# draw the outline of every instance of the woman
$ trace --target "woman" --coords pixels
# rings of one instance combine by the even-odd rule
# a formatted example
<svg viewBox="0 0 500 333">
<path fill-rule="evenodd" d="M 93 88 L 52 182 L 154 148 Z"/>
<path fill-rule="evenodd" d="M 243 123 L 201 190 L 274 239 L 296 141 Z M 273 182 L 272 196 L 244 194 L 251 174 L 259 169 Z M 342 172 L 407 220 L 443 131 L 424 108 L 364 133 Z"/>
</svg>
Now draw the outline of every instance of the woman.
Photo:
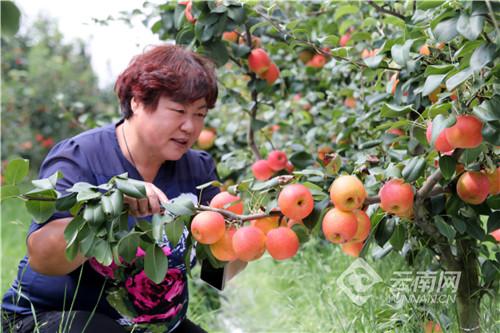
<svg viewBox="0 0 500 333">
<path fill-rule="evenodd" d="M 130 215 L 141 217 L 159 213 L 161 203 L 185 193 L 199 196 L 196 186 L 217 178 L 214 162 L 207 153 L 190 149 L 202 130 L 208 110 L 214 107 L 218 92 L 214 70 L 210 62 L 201 56 L 177 46 L 162 45 L 154 48 L 134 58 L 128 67 L 117 79 L 115 89 L 120 102 L 123 119 L 117 123 L 88 131 L 59 143 L 51 150 L 41 166 L 40 178 L 46 178 L 58 170 L 65 176 L 57 183 L 57 190 L 63 192 L 77 182 L 100 184 L 108 182 L 113 176 L 127 172 L 130 178 L 146 181 L 147 199 L 126 198 Z M 116 332 L 125 331 L 118 322 L 127 324 L 99 293 L 106 283 L 95 264 L 80 254 L 70 263 L 65 256 L 64 229 L 71 219 L 69 212 L 58 212 L 43 224 L 32 223 L 27 236 L 28 255 L 20 262 L 17 280 L 3 298 L 2 307 L 4 331 L 32 332 L 36 324 L 42 332 L 56 332 L 61 327 L 71 332 Z M 169 268 L 166 280 L 175 282 L 175 294 L 170 303 L 161 302 L 162 312 L 155 319 L 161 318 L 170 332 L 205 332 L 186 318 L 188 296 L 186 274 L 183 258 L 186 231 L 178 246 L 164 250 L 169 256 L 169 267 L 175 267 L 175 277 Z M 203 190 L 202 202 L 207 203 L 219 191 L 216 187 Z M 133 295 L 134 290 L 131 286 L 129 290 Z"/>
</svg>

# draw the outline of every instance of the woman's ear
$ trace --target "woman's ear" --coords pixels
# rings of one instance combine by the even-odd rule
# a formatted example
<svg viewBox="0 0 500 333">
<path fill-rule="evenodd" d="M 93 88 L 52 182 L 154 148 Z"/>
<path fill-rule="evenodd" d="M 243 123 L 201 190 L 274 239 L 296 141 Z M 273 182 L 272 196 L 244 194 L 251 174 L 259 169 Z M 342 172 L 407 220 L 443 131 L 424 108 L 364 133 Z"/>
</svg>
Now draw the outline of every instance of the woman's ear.
<svg viewBox="0 0 500 333">
<path fill-rule="evenodd" d="M 130 101 L 130 106 L 133 113 L 135 113 L 139 106 L 139 104 L 136 100 L 135 97 L 132 97 Z"/>
</svg>

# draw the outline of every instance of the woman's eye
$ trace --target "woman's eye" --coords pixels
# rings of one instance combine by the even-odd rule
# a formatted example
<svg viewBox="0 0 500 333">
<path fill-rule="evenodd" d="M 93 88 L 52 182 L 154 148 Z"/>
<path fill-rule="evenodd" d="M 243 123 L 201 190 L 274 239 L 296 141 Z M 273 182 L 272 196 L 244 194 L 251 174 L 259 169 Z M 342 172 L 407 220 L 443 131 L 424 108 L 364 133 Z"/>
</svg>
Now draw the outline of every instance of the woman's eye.
<svg viewBox="0 0 500 333">
<path fill-rule="evenodd" d="M 171 110 L 177 113 L 183 114 L 184 112 L 184 110 L 178 109 L 173 109 Z"/>
<path fill-rule="evenodd" d="M 206 116 L 206 114 L 204 113 L 198 113 L 197 116 L 200 117 L 205 118 Z"/>
</svg>

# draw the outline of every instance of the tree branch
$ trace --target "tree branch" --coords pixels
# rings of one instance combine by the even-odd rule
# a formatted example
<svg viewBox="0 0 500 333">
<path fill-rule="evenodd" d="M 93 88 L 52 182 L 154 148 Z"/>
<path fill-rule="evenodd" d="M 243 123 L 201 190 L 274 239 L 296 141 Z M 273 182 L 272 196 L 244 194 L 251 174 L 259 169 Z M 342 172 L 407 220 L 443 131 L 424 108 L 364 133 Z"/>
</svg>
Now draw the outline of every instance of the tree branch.
<svg viewBox="0 0 500 333">
<path fill-rule="evenodd" d="M 393 10 L 386 9 L 374 3 L 373 2 L 372 0 L 368 0 L 368 4 L 375 8 L 377 11 L 390 15 L 397 17 L 403 20 L 406 20 L 406 17 L 403 15 Z"/>
</svg>

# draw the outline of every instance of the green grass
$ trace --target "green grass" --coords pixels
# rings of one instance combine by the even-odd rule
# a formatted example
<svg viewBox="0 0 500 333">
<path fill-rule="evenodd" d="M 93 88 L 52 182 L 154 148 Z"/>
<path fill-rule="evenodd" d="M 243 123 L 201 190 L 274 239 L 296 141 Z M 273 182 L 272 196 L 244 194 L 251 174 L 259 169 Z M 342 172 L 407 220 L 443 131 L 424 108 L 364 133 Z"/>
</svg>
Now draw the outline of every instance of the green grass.
<svg viewBox="0 0 500 333">
<path fill-rule="evenodd" d="M 22 259 L 26 252 L 26 237 L 27 231 L 31 222 L 31 217 L 26 210 L 23 202 L 15 199 L 9 199 L 1 204 L 1 280 L 1 294 L 3 295 L 10 286 L 16 276 L 17 272 L 18 262 Z"/>
</svg>

